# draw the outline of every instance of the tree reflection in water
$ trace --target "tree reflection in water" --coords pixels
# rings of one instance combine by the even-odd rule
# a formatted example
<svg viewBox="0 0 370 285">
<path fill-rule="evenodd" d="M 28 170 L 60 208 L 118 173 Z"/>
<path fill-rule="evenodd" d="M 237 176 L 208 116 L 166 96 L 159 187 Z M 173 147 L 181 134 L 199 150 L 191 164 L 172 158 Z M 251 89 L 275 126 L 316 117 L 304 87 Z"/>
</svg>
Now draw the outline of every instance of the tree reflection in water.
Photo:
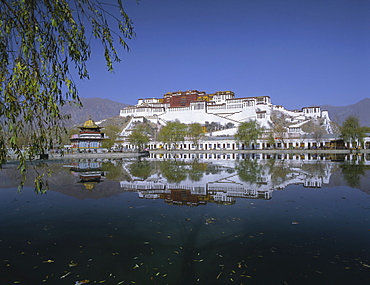
<svg viewBox="0 0 370 285">
<path fill-rule="evenodd" d="M 179 183 L 187 179 L 187 178 L 191 181 L 196 182 L 201 180 L 203 176 L 208 170 L 208 163 L 200 163 L 198 159 L 194 159 L 193 161 L 187 162 L 179 160 L 165 160 L 160 163 L 159 167 L 162 174 L 167 180 L 170 183 Z"/>
<path fill-rule="evenodd" d="M 366 176 L 366 170 L 370 170 L 370 166 L 369 165 L 365 165 L 365 160 L 361 157 L 362 158 L 358 159 L 353 158 L 352 160 L 346 161 L 340 166 L 342 171 L 343 179 L 347 182 L 350 187 L 356 187 L 360 185 L 361 176 L 364 177 Z"/>
<path fill-rule="evenodd" d="M 240 179 L 245 182 L 254 183 L 256 183 L 261 175 L 263 171 L 263 166 L 256 160 L 254 160 L 250 158 L 246 158 L 243 160 L 237 160 L 236 163 L 235 168 L 238 174 Z"/>
<path fill-rule="evenodd" d="M 186 171 L 185 163 L 184 161 L 176 160 L 164 160 L 160 165 L 160 170 L 162 174 L 167 180 L 170 183 L 178 183 L 186 179 L 187 178 Z"/>
<path fill-rule="evenodd" d="M 140 159 L 137 161 L 133 162 L 129 164 L 128 169 L 130 171 L 131 175 L 144 179 L 144 180 L 148 178 L 151 174 L 152 167 L 151 166 L 150 162 L 146 160 L 142 160 Z"/>
</svg>

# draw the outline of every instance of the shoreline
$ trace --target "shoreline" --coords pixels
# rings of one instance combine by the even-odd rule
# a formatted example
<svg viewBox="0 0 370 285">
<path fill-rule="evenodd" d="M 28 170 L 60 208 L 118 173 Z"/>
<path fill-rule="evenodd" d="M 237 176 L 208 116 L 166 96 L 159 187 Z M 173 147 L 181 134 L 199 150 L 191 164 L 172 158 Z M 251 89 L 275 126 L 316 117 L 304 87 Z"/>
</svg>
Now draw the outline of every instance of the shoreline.
<svg viewBox="0 0 370 285">
<path fill-rule="evenodd" d="M 357 155 L 370 153 L 370 149 L 360 150 L 353 149 L 335 150 L 328 150 L 296 149 L 257 149 L 251 150 L 252 149 L 248 150 L 150 150 L 149 152 L 153 154 L 181 154 L 185 153 L 192 154 L 192 153 L 197 154 L 209 153 L 222 154 L 227 154 L 236 153 L 241 154 L 245 153 L 252 154 L 304 154 L 308 153 L 313 154 L 353 154 Z M 134 152 L 106 152 L 104 153 L 66 153 L 62 155 L 55 153 L 49 154 L 48 160 L 61 159 L 83 159 L 106 158 L 132 158 L 139 157 L 139 154 Z M 8 162 L 17 160 L 17 157 L 9 157 Z M 36 160 L 43 160 L 41 159 L 33 159 Z"/>
<path fill-rule="evenodd" d="M 363 154 L 370 153 L 370 149 L 362 150 L 347 149 L 343 150 L 320 150 L 296 149 L 290 150 L 286 149 L 276 150 L 256 149 L 258 150 L 151 150 L 148 152 L 155 154 L 162 154 L 169 153 L 173 154 L 190 153 L 198 154 L 207 153 L 226 153 L 224 154 L 236 153 L 240 154 L 245 153 L 249 153 L 251 154 L 255 153 L 276 154 L 303 154 L 307 153 L 316 154 Z M 113 158 L 130 158 L 139 157 L 139 153 L 125 152 L 108 152 L 104 153 L 75 153 L 71 154 L 69 153 L 62 156 L 59 154 L 50 154 L 49 159 L 90 158 L 102 158 L 106 157 Z"/>
</svg>

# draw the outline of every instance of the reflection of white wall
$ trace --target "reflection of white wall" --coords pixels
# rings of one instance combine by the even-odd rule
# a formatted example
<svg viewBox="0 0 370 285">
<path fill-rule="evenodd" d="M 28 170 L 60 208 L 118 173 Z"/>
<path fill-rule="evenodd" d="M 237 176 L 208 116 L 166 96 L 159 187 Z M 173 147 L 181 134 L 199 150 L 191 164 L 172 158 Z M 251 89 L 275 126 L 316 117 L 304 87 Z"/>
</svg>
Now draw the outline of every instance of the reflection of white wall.
<svg viewBox="0 0 370 285">
<path fill-rule="evenodd" d="M 230 161 L 222 161 L 217 161 L 219 168 L 219 173 L 204 173 L 199 182 L 186 179 L 178 183 L 169 183 L 165 178 L 158 174 L 153 175 L 144 181 L 135 181 L 131 182 L 123 181 L 120 184 L 123 189 L 130 191 L 138 191 L 139 197 L 151 199 L 158 198 L 160 194 L 170 193 L 170 189 L 178 189 L 188 190 L 195 195 L 212 195 L 215 201 L 228 203 L 233 202 L 236 198 L 271 199 L 273 190 L 282 190 L 289 185 L 296 184 L 300 184 L 306 187 L 319 188 L 324 184 L 329 183 L 332 169 L 334 164 L 330 162 L 325 162 L 319 163 L 315 161 L 280 160 L 275 161 L 275 167 L 284 167 L 290 171 L 284 179 L 273 179 L 273 170 L 269 168 L 268 160 L 257 160 L 262 168 L 258 182 L 253 183 L 242 181 L 236 172 L 230 173 L 230 170 L 235 168 L 235 161 L 231 161 L 234 165 L 230 165 Z M 316 174 L 301 168 L 305 165 L 314 165 L 314 168 L 320 168 L 322 175 Z"/>
</svg>

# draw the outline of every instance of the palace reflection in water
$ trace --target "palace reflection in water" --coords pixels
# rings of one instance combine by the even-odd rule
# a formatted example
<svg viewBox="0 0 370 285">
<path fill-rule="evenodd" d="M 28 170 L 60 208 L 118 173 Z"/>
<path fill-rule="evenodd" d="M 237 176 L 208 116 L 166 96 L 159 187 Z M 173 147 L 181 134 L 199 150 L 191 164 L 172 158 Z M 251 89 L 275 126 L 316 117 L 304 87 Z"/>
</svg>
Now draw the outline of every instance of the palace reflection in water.
<svg viewBox="0 0 370 285">
<path fill-rule="evenodd" d="M 281 190 L 290 185 L 302 185 L 306 188 L 320 188 L 324 186 L 329 186 L 333 173 L 340 174 L 345 177 L 345 171 L 351 170 L 350 177 L 353 181 L 359 181 L 359 176 L 363 175 L 363 171 L 368 169 L 370 164 L 366 156 L 359 156 L 353 155 L 334 157 L 323 155 L 319 156 L 310 154 L 299 155 L 279 154 L 272 155 L 268 154 L 256 154 L 235 156 L 235 154 L 182 154 L 170 155 L 152 154 L 151 157 L 137 160 L 130 160 L 114 161 L 115 167 L 119 167 L 124 174 L 124 180 L 120 181 L 121 192 L 136 192 L 141 199 L 161 199 L 167 204 L 196 206 L 211 203 L 226 205 L 235 204 L 238 198 L 255 199 L 272 199 L 274 191 Z M 70 171 L 81 179 L 77 182 L 82 184 L 90 191 L 105 178 L 107 172 L 102 170 L 102 162 L 97 161 L 82 160 L 72 165 Z"/>
<path fill-rule="evenodd" d="M 69 165 L 64 165 L 64 167 L 70 167 L 70 171 L 72 175 L 73 175 L 80 178 L 79 179 L 78 183 L 82 183 L 87 190 L 92 190 L 98 183 L 102 182 L 102 179 L 105 178 L 105 173 L 102 169 L 102 162 L 94 160 L 82 160 L 77 162 L 73 162 Z"/>
</svg>

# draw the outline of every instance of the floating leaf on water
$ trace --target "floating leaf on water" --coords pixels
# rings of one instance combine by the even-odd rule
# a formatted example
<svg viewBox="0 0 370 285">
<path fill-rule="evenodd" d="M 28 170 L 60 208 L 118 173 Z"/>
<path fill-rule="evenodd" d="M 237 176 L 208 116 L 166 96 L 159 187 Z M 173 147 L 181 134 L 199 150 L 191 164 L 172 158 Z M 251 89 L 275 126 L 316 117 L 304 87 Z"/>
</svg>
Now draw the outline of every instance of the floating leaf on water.
<svg viewBox="0 0 370 285">
<path fill-rule="evenodd" d="M 253 278 L 251 276 L 247 275 L 241 275 L 241 277 L 249 278 Z"/>
<path fill-rule="evenodd" d="M 74 267 L 78 265 L 78 263 L 76 263 L 72 260 L 73 261 L 69 261 L 71 262 L 67 265 L 70 267 Z"/>
<path fill-rule="evenodd" d="M 145 243 L 144 241 L 144 244 L 148 244 L 150 243 L 146 241 Z"/>
<path fill-rule="evenodd" d="M 139 265 L 138 264 L 134 264 L 136 265 L 132 268 L 134 269 L 139 268 Z"/>
<path fill-rule="evenodd" d="M 179 254 L 179 252 L 177 251 L 173 251 L 177 254 Z"/>
<path fill-rule="evenodd" d="M 71 274 L 71 272 L 67 272 L 67 273 L 61 276 L 60 279 L 62 279 L 66 277 Z"/>
<path fill-rule="evenodd" d="M 292 221 L 292 225 L 296 225 L 300 223 L 297 221 Z"/>
<path fill-rule="evenodd" d="M 157 271 L 156 276 L 160 275 L 160 272 L 158 272 Z"/>
<path fill-rule="evenodd" d="M 75 285 L 78 285 L 85 284 L 89 283 L 90 280 L 82 280 L 80 281 L 76 281 Z"/>
<path fill-rule="evenodd" d="M 123 284 L 125 281 L 121 281 L 116 284 L 118 285 Z"/>
<path fill-rule="evenodd" d="M 370 268 L 370 265 L 366 264 L 361 262 L 361 264 L 365 267 Z"/>
<path fill-rule="evenodd" d="M 166 277 L 167 275 L 168 274 L 163 274 L 162 277 Z"/>
<path fill-rule="evenodd" d="M 119 255 L 119 253 L 118 252 L 115 252 L 111 254 L 113 255 L 116 256 L 114 255 Z"/>
<path fill-rule="evenodd" d="M 99 283 L 105 283 L 106 281 L 107 280 L 103 280 L 99 281 Z"/>
<path fill-rule="evenodd" d="M 222 271 L 217 275 L 216 279 L 219 279 L 222 273 Z"/>
<path fill-rule="evenodd" d="M 50 259 L 48 260 L 42 262 L 44 263 L 53 263 L 55 261 Z"/>
</svg>

